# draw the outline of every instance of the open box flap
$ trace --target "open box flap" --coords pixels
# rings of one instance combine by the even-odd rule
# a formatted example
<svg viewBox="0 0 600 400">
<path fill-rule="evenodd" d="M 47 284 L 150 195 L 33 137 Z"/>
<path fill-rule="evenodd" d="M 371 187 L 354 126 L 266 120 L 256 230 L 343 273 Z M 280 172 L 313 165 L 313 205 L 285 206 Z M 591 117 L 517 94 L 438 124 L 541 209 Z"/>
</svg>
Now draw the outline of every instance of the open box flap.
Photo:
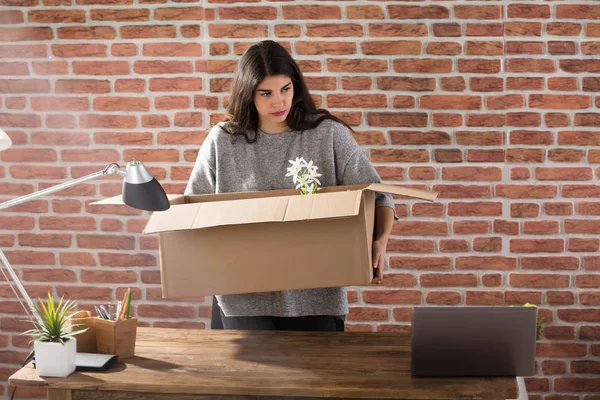
<svg viewBox="0 0 600 400">
<path fill-rule="evenodd" d="M 316 195 L 302 195 L 271 197 L 182 204 L 174 206 L 165 211 L 153 213 L 143 233 L 154 233 L 179 230 L 202 229 L 219 226 L 274 222 L 283 222 L 307 220 L 350 217 L 358 214 L 362 197 L 361 190 L 324 193 Z"/>
<path fill-rule="evenodd" d="M 365 187 L 365 190 L 369 190 L 379 192 L 394 194 L 417 198 L 421 199 L 426 200 L 434 201 L 437 197 L 437 192 L 423 190 L 404 187 L 393 185 L 389 185 L 377 183 L 373 183 Z"/>
</svg>

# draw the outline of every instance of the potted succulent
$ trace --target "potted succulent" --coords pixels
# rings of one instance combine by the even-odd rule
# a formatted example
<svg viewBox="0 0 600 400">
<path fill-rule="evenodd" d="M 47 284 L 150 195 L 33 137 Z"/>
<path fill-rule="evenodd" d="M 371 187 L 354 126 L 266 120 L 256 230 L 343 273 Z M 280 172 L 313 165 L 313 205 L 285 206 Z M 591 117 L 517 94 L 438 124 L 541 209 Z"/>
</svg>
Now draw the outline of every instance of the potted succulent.
<svg viewBox="0 0 600 400">
<path fill-rule="evenodd" d="M 69 332 L 76 326 L 68 326 L 64 323 L 69 319 L 73 312 L 75 305 L 74 301 L 68 300 L 64 301 L 64 295 L 57 304 L 49 291 L 46 305 L 39 298 L 39 304 L 37 312 L 41 319 L 41 325 L 37 325 L 34 329 L 28 330 L 23 334 L 33 337 L 35 358 L 35 365 L 40 376 L 51 377 L 66 377 L 76 370 L 76 340 L 73 336 L 83 332 L 88 328 Z"/>
</svg>

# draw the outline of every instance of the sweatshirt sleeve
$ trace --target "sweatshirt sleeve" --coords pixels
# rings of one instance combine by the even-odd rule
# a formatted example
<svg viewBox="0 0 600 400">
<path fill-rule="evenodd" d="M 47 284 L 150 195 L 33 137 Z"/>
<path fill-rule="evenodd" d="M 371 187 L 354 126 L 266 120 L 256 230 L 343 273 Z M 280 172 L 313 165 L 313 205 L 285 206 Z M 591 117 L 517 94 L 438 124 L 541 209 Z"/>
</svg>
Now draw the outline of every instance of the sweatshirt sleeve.
<svg viewBox="0 0 600 400">
<path fill-rule="evenodd" d="M 211 194 L 216 193 L 216 136 L 221 127 L 215 126 L 211 130 L 202 144 L 185 190 L 184 195 Z"/>
<path fill-rule="evenodd" d="M 381 179 L 376 170 L 368 158 L 363 148 L 358 145 L 347 128 L 337 122 L 334 126 L 334 139 L 333 141 L 338 173 L 338 185 L 344 185 L 381 183 Z M 385 206 L 392 208 L 394 211 L 394 220 L 398 220 L 395 210 L 392 194 L 376 192 L 376 207 Z"/>
</svg>

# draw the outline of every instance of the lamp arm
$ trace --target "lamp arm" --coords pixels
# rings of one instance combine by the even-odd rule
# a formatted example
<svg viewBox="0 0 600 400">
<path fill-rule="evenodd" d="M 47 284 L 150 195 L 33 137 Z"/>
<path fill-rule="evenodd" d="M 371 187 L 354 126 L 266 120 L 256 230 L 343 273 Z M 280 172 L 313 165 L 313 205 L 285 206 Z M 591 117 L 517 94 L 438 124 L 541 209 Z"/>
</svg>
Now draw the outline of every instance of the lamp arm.
<svg viewBox="0 0 600 400">
<path fill-rule="evenodd" d="M 91 174 L 54 186 L 26 195 L 1 203 L 0 204 L 0 210 L 8 207 L 23 203 L 35 198 L 74 186 L 80 183 L 92 180 L 99 177 L 117 173 L 125 177 L 125 170 L 116 163 L 110 163 L 104 170 Z M 16 286 L 31 312 L 30 317 L 34 325 L 42 326 L 42 321 L 33 302 L 20 281 L 14 270 L 3 252 L 0 248 L 0 262 L 8 272 L 12 281 Z M 10 281 L 2 271 L 7 279 L 10 286 Z M 28 307 L 24 307 L 26 311 Z"/>
<path fill-rule="evenodd" d="M 117 173 L 125 177 L 125 169 L 121 168 L 117 163 L 111 163 L 103 170 L 60 184 L 26 195 L 1 203 L 0 204 L 0 209 L 2 209 L 26 202 L 35 198 L 59 191 L 79 184 L 88 181 L 107 175 L 108 175 Z"/>
</svg>

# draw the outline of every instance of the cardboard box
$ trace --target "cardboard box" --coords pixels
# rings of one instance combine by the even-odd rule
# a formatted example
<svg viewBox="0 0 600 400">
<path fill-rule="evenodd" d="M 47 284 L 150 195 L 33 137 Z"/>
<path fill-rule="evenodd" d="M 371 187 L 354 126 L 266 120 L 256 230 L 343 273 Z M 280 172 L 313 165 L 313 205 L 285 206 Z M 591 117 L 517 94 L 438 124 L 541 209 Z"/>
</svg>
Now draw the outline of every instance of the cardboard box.
<svg viewBox="0 0 600 400">
<path fill-rule="evenodd" d="M 372 281 L 371 252 L 374 222 L 375 192 L 384 192 L 429 200 L 435 200 L 436 193 L 390 185 L 373 184 L 322 188 L 317 195 L 301 195 L 297 190 L 284 190 L 185 196 L 181 195 L 170 195 L 171 209 L 153 213 L 143 233 L 159 233 L 160 263 L 163 297 L 170 298 L 328 287 L 366 285 Z M 122 202 L 118 196 L 92 204 L 117 204 Z"/>
</svg>

